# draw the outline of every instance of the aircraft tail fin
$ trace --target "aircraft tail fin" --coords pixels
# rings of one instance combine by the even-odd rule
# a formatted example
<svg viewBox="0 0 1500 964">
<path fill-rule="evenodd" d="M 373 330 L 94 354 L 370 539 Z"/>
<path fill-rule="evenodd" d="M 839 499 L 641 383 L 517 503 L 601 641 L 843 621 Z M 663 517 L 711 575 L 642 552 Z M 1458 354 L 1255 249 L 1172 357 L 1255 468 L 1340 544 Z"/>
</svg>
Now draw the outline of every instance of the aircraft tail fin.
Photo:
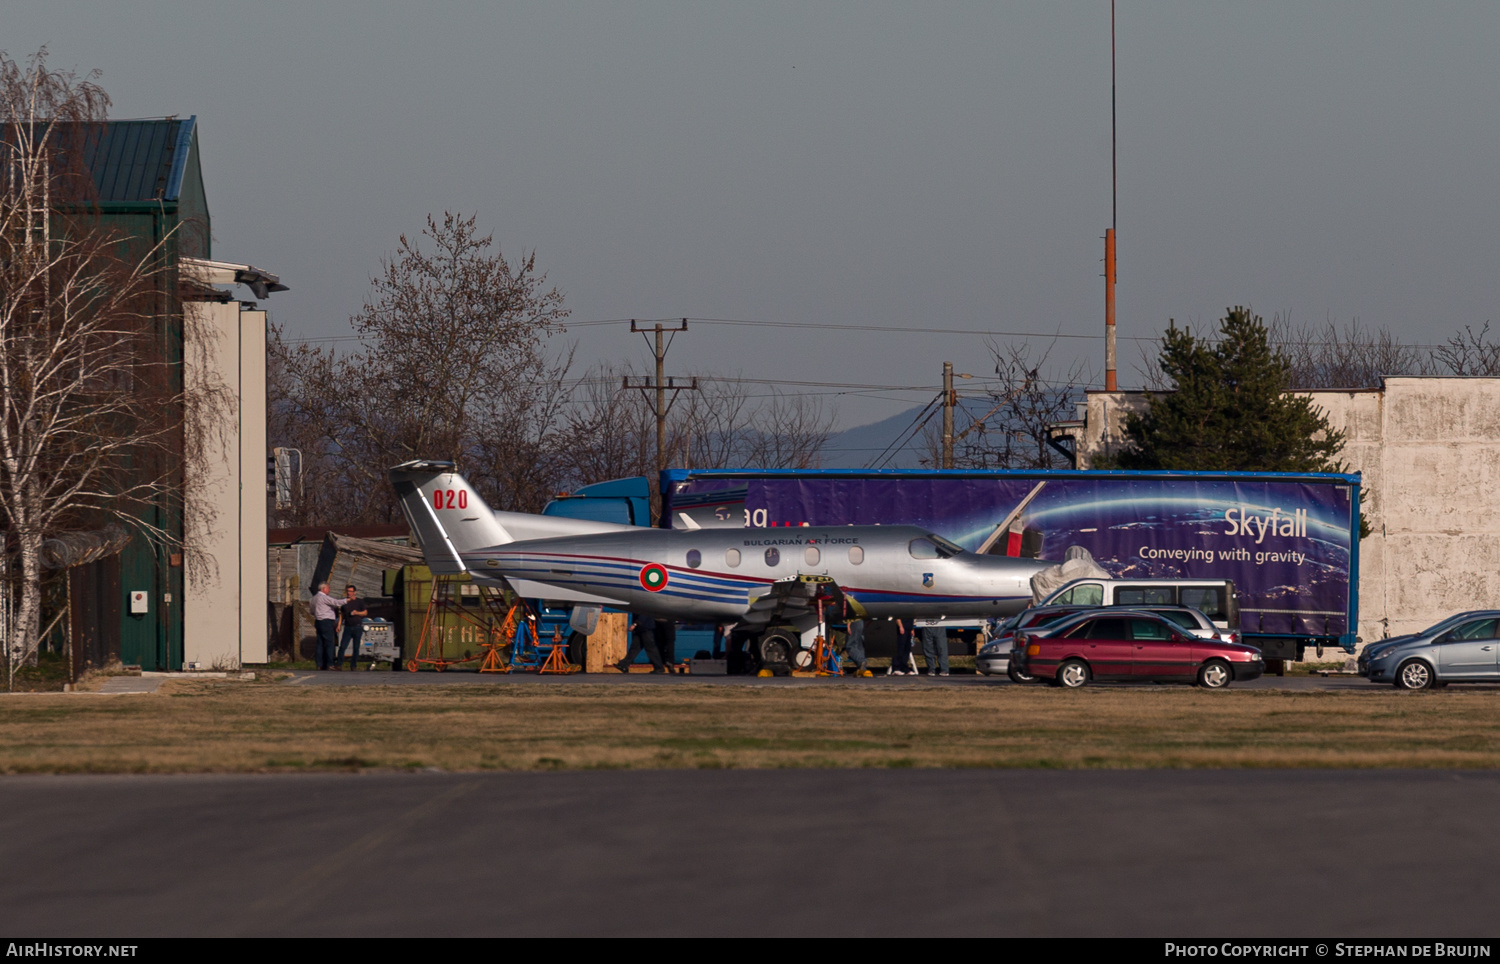
<svg viewBox="0 0 1500 964">
<path fill-rule="evenodd" d="M 467 571 L 460 554 L 514 541 L 513 537 L 469 483 L 457 473 L 453 462 L 416 460 L 391 468 L 390 478 L 407 521 L 434 574 L 457 574 Z"/>
</svg>

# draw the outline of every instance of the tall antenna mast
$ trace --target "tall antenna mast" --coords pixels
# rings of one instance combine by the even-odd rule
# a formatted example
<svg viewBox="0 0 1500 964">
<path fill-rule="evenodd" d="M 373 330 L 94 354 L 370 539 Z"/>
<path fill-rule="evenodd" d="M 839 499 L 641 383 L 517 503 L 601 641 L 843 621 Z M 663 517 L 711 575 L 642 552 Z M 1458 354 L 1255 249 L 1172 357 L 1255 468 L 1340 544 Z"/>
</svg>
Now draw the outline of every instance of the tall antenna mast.
<svg viewBox="0 0 1500 964">
<path fill-rule="evenodd" d="M 1115 44 L 1115 0 L 1111 0 L 1111 129 L 1112 151 L 1112 214 L 1111 227 L 1107 229 L 1105 238 L 1106 340 L 1105 390 L 1112 392 L 1117 391 L 1116 358 L 1116 310 L 1115 306 L 1117 202 L 1118 195 Z"/>
</svg>

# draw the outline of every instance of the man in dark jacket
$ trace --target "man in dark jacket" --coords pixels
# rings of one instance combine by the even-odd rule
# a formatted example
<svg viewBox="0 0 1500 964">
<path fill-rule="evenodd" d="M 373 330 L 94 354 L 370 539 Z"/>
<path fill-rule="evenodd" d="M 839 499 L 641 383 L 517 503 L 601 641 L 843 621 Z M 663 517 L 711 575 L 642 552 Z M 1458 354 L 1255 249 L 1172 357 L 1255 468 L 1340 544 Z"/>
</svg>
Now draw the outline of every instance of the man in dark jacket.
<svg viewBox="0 0 1500 964">
<path fill-rule="evenodd" d="M 342 632 L 334 664 L 336 668 L 343 660 L 345 648 L 352 643 L 352 649 L 349 659 L 349 667 L 351 671 L 356 668 L 363 627 L 363 620 L 368 614 L 368 606 L 361 599 L 357 598 L 357 588 L 352 584 L 348 584 L 345 591 L 345 598 L 339 608 L 339 620 L 342 624 Z"/>
</svg>

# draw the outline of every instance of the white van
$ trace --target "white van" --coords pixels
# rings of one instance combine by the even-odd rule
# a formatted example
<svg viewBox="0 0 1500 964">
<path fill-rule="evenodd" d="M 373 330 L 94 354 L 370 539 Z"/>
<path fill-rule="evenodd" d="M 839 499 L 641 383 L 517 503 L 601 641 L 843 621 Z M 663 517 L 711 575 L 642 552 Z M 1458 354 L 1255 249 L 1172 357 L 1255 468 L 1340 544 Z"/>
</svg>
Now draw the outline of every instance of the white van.
<svg viewBox="0 0 1500 964">
<path fill-rule="evenodd" d="M 1234 584 L 1231 580 L 1197 579 L 1114 579 L 1084 578 L 1069 582 L 1035 605 L 1040 606 L 1066 605 L 1089 606 L 1186 606 L 1201 611 L 1212 620 L 1218 629 L 1237 634 L 1240 627 L 1239 608 L 1235 599 Z"/>
</svg>

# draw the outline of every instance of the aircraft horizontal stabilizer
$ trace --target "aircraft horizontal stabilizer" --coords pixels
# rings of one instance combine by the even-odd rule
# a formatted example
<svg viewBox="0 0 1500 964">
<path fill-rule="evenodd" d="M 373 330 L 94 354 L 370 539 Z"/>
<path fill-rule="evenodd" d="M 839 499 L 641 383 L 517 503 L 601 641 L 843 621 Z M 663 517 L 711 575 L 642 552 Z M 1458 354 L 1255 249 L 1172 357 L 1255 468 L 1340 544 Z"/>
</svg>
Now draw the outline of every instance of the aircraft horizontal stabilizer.
<svg viewBox="0 0 1500 964">
<path fill-rule="evenodd" d="M 551 584 L 522 579 L 512 578 L 507 580 L 515 592 L 524 598 L 563 602 L 568 602 L 606 606 L 620 606 L 620 600 L 595 595 Z"/>
</svg>

